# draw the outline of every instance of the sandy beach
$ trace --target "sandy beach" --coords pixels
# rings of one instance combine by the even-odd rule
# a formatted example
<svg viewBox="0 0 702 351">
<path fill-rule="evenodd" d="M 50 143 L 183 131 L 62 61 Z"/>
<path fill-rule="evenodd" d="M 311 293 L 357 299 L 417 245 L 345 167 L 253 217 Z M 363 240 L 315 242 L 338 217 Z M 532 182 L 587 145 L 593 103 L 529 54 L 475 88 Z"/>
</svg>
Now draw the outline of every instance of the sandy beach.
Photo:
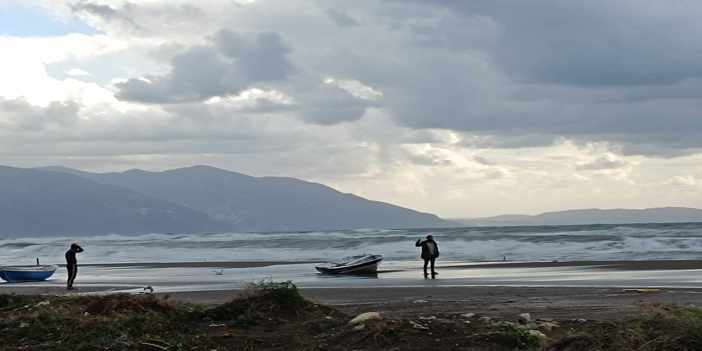
<svg viewBox="0 0 702 351">
<path fill-rule="evenodd" d="M 605 261 L 446 263 L 440 266 L 438 279 L 422 280 L 415 262 L 391 262 L 375 277 L 329 277 L 313 273 L 311 262 L 188 262 L 166 263 L 89 264 L 81 266 L 77 294 L 101 294 L 119 292 L 142 294 L 145 286 L 151 286 L 157 295 L 185 302 L 212 305 L 223 303 L 233 298 L 249 283 L 261 280 L 291 280 L 299 285 L 302 296 L 319 303 L 334 306 L 351 314 L 371 310 L 379 310 L 399 316 L 421 313 L 445 313 L 459 311 L 506 317 L 516 313 L 527 312 L 549 318 L 615 319 L 636 312 L 642 303 L 672 303 L 702 305 L 702 261 L 664 260 L 660 261 Z M 0 284 L 0 294 L 65 294 L 61 268 L 54 279 L 45 283 Z"/>
<path fill-rule="evenodd" d="M 636 315 L 643 304 L 662 303 L 702 306 L 702 289 L 665 289 L 591 288 L 523 287 L 460 287 L 410 288 L 396 287 L 392 288 L 316 288 L 299 289 L 302 296 L 314 302 L 334 307 L 351 315 L 369 311 L 379 311 L 394 317 L 401 318 L 430 314 L 472 313 L 499 318 L 512 318 L 521 313 L 530 313 L 540 318 L 559 319 L 615 320 Z M 240 294 L 240 289 L 226 290 L 194 291 L 154 294 L 175 301 L 213 306 L 226 303 Z M 3 287 L 1 292 L 7 294 L 40 295 L 66 295 L 66 290 L 58 287 Z M 88 294 L 116 290 L 116 286 L 104 289 L 83 288 L 78 292 L 69 295 Z"/>
<path fill-rule="evenodd" d="M 541 287 L 451 287 L 429 288 L 403 288 L 373 288 L 351 289 L 347 288 L 301 289 L 300 293 L 306 298 L 321 304 L 332 306 L 351 315 L 372 311 L 378 311 L 397 318 L 407 318 L 419 315 L 442 314 L 471 313 L 499 318 L 513 318 L 521 313 L 529 313 L 540 318 L 561 319 L 615 320 L 638 314 L 642 304 L 651 303 L 670 303 L 702 306 L 702 289 L 655 289 L 649 290 L 614 288 L 563 288 Z M 185 292 L 168 294 L 172 299 L 192 303 L 215 305 L 229 301 L 239 292 L 235 290 L 225 291 Z"/>
</svg>

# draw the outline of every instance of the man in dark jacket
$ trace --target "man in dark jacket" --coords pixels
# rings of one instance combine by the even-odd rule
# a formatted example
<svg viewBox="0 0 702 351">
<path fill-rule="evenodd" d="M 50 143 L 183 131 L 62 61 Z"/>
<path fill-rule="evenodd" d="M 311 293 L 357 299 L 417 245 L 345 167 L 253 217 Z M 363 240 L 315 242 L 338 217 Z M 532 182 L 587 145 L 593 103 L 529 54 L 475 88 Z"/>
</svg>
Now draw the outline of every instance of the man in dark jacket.
<svg viewBox="0 0 702 351">
<path fill-rule="evenodd" d="M 426 240 L 423 241 L 419 238 L 415 244 L 416 247 L 421 247 L 422 249 L 421 257 L 424 261 L 424 274 L 426 278 L 428 276 L 427 269 L 428 264 L 431 263 L 431 273 L 433 278 L 437 274 L 435 270 L 435 261 L 439 256 L 439 251 L 438 244 L 434 240 L 432 235 L 427 235 Z"/>
<path fill-rule="evenodd" d="M 77 275 L 77 261 L 76 254 L 84 251 L 82 247 L 80 247 L 76 242 L 70 245 L 70 249 L 66 252 L 65 256 L 67 264 L 66 266 L 68 272 L 67 289 L 72 291 L 74 281 Z"/>
</svg>

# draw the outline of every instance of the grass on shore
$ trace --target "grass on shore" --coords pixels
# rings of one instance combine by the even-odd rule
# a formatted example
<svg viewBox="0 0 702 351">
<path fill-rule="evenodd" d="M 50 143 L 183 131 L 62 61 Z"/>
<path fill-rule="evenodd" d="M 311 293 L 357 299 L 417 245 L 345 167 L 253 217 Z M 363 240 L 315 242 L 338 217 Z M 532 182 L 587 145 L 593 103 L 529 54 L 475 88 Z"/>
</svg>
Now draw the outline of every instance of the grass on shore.
<svg viewBox="0 0 702 351">
<path fill-rule="evenodd" d="M 508 350 L 588 351 L 629 350 L 702 350 L 702 310 L 691 307 L 668 305 L 645 305 L 639 317 L 615 322 L 577 321 L 561 321 L 559 328 L 543 330 L 540 338 L 535 326 L 524 326 L 513 323 L 485 322 L 475 319 L 468 322 L 458 315 L 444 315 L 432 320 L 384 319 L 365 322 L 362 327 L 347 325 L 351 317 L 331 308 L 305 300 L 291 282 L 262 282 L 253 285 L 228 303 L 212 308 L 196 305 L 173 303 L 167 299 L 149 295 L 73 296 L 34 296 L 0 295 L 0 350 L 150 350 L 154 351 L 197 350 Z"/>
<path fill-rule="evenodd" d="M 551 349 L 555 351 L 614 350 L 667 351 L 681 351 L 702 350 L 702 310 L 696 307 L 656 304 L 642 305 L 642 315 L 637 318 L 613 322 L 600 322 L 587 325 L 564 336 L 552 344 Z"/>
</svg>

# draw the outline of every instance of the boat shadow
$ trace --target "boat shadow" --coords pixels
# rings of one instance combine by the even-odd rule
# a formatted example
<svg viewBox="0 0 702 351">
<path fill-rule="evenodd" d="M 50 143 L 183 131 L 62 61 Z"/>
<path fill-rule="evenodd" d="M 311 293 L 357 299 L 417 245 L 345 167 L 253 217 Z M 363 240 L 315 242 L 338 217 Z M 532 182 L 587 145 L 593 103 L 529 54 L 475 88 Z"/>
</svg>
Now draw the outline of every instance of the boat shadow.
<svg viewBox="0 0 702 351">
<path fill-rule="evenodd" d="M 347 277 L 345 278 L 351 277 L 373 279 L 377 279 L 381 275 L 387 273 L 391 273 L 400 272 L 404 270 L 394 269 L 396 270 L 379 270 L 376 272 L 368 272 L 352 273 L 354 272 L 346 273 L 331 274 L 329 273 L 322 273 L 318 272 L 317 275 L 321 278 L 342 278 Z"/>
</svg>

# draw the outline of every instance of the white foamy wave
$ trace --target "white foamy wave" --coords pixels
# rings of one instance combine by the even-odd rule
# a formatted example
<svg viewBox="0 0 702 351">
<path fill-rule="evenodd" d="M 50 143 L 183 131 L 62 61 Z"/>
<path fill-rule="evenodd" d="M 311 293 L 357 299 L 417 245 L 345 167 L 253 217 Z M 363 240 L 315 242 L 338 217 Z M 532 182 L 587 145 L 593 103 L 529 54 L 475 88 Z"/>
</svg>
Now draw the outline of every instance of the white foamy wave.
<svg viewBox="0 0 702 351">
<path fill-rule="evenodd" d="M 411 230 L 363 230 L 269 233 L 174 234 L 118 235 L 104 235 L 49 238 L 36 238 L 0 239 L 0 264 L 31 264 L 36 256 L 46 263 L 62 263 L 64 254 L 71 242 L 78 241 L 86 250 L 79 258 L 85 263 L 212 261 L 259 261 L 280 260 L 289 261 L 326 260 L 359 253 L 380 253 L 393 260 L 416 259 L 420 251 L 414 245 L 414 241 L 427 235 L 427 231 Z M 667 224 L 663 225 L 527 227 L 491 228 L 459 228 L 430 230 L 439 243 L 443 260 L 484 261 L 499 260 L 505 256 L 511 260 L 609 260 L 632 259 L 681 259 L 698 258 L 697 252 L 702 250 L 702 225 L 689 225 Z"/>
</svg>

